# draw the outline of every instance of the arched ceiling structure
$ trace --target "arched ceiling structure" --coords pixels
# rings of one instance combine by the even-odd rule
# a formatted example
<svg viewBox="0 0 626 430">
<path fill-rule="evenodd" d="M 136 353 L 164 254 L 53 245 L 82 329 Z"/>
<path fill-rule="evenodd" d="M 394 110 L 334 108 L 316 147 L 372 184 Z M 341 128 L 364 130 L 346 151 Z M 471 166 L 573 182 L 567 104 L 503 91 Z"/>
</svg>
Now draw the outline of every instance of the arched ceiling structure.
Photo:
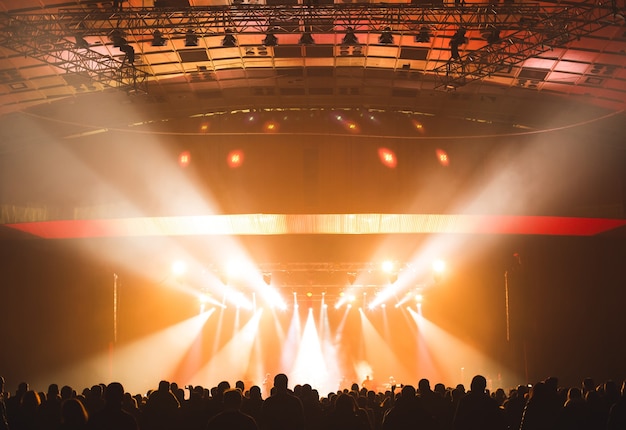
<svg viewBox="0 0 626 430">
<path fill-rule="evenodd" d="M 6 183 L 34 175 L 19 165 L 35 153 L 46 154 L 54 142 L 77 147 L 112 147 L 119 158 L 126 140 L 133 141 L 137 156 L 157 139 L 169 142 L 171 157 L 195 144 L 195 161 L 204 160 L 203 169 L 217 169 L 206 160 L 231 154 L 226 148 L 247 147 L 248 160 L 263 143 L 280 154 L 289 140 L 304 143 L 296 165 L 277 164 L 271 171 L 305 172 L 299 187 L 272 198 L 269 191 L 218 200 L 220 209 L 160 210 L 142 215 L 154 216 L 276 213 L 291 214 L 327 214 L 392 213 L 398 215 L 393 225 L 366 233 L 483 232 L 474 219 L 457 218 L 479 214 L 506 218 L 478 222 L 497 233 L 592 234 L 619 228 L 623 214 L 623 128 L 626 99 L 626 44 L 623 3 L 614 2 L 394 3 L 360 2 L 245 2 L 131 0 L 121 1 L 1 1 L 0 103 Z M 580 193 L 594 196 L 548 204 L 567 186 L 561 184 L 523 209 L 491 191 L 488 205 L 461 209 L 459 185 L 470 177 L 456 174 L 447 187 L 448 197 L 432 204 L 437 185 L 416 203 L 392 203 L 412 193 L 413 174 L 396 172 L 393 179 L 367 178 L 372 165 L 362 164 L 345 187 L 335 185 L 346 180 L 327 159 L 348 156 L 357 144 L 388 149 L 410 171 L 426 167 L 404 160 L 442 154 L 467 171 L 486 168 L 485 154 L 505 146 L 534 146 L 539 139 L 549 149 L 540 169 L 544 179 L 578 169 L 589 190 Z M 74 198 L 5 185 L 3 223 L 49 238 L 129 233 L 137 212 L 122 210 L 104 214 L 122 224 L 71 231 L 24 221 L 84 222 L 103 214 L 81 209 L 88 206 L 88 186 Z M 395 187 L 392 199 L 347 198 L 362 186 Z M 559 218 L 530 227 L 524 216 L 584 216 L 561 232 L 546 225 L 564 225 Z M 316 219 L 298 233 L 350 233 L 327 220 Z M 284 196 L 306 192 L 322 177 L 328 178 L 315 199 L 294 201 Z M 164 234 L 192 234 L 185 227 L 187 220 L 168 217 Z M 224 230 L 228 233 L 261 234 L 283 231 L 243 227 Z M 604 171 L 599 180 L 594 169 L 578 166 L 583 157 Z M 207 136 L 222 145 L 216 155 L 205 148 Z M 486 175 L 472 175 L 476 192 L 487 183 Z M 274 176 L 272 186 L 288 186 L 287 174 Z M 260 167 L 243 180 L 247 188 L 262 171 Z M 428 215 L 458 216 L 438 219 L 439 227 L 431 227 Z M 532 156 L 515 168 L 532 170 Z M 152 219 L 142 226 L 145 234 L 154 234 Z M 57 181 L 57 191 L 79 176 Z M 317 160 L 308 175 L 306 157 Z M 214 185 L 225 178 L 220 175 L 205 180 Z M 356 41 L 344 39 L 351 28 Z M 107 157 L 96 152 L 78 157 Z M 54 166 L 46 174 L 61 177 Z M 399 215 L 412 216 L 407 225 Z M 209 227 L 196 233 L 215 232 Z M 303 34 L 313 37 L 304 43 Z"/>
</svg>

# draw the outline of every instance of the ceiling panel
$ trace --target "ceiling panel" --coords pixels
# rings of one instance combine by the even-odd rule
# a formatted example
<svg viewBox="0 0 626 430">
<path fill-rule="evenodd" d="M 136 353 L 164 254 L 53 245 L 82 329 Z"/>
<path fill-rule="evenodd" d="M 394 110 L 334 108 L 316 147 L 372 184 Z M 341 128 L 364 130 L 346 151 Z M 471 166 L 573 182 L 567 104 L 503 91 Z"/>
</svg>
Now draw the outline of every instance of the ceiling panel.
<svg viewBox="0 0 626 430">
<path fill-rule="evenodd" d="M 421 85 L 436 85 L 450 59 L 449 41 L 455 31 L 453 25 L 443 29 L 432 28 L 432 39 L 426 43 L 415 42 L 415 35 L 422 24 L 415 22 L 409 31 L 399 20 L 392 24 L 394 45 L 383 45 L 379 43 L 381 25 L 368 28 L 362 25 L 356 26 L 360 46 L 340 46 L 347 25 L 353 25 L 347 20 L 336 23 L 333 32 L 332 21 L 312 20 L 315 25 L 324 24 L 327 28 L 322 32 L 314 32 L 315 45 L 303 47 L 298 45 L 300 31 L 276 32 L 279 41 L 277 47 L 263 47 L 262 42 L 265 35 L 259 31 L 264 17 L 252 18 L 258 27 L 235 35 L 239 46 L 228 48 L 221 48 L 223 34 L 200 34 L 198 47 L 186 47 L 184 41 L 184 25 L 175 26 L 171 32 L 164 26 L 166 46 L 151 46 L 151 34 L 156 25 L 128 39 L 135 43 L 137 59 L 136 63 L 141 69 L 155 75 L 147 79 L 162 82 L 183 73 L 188 74 L 183 80 L 196 86 L 186 90 L 194 91 L 200 82 L 217 79 L 218 84 L 222 79 L 240 80 L 238 85 L 247 86 L 245 74 L 230 73 L 218 76 L 215 71 L 245 69 L 274 69 L 308 67 L 326 67 L 360 69 L 368 68 L 429 73 L 428 79 L 396 75 L 393 79 L 413 79 Z M 599 29 L 591 35 L 573 39 L 563 46 L 554 46 L 522 62 L 524 67 L 510 66 L 483 78 L 484 83 L 505 88 L 513 86 L 530 90 L 548 89 L 568 94 L 582 93 L 591 95 L 594 101 L 604 106 L 607 100 L 619 101 L 626 98 L 624 60 L 626 41 L 624 26 L 611 25 Z M 22 100 L 43 99 L 51 95 L 35 94 L 36 87 L 55 87 L 59 81 L 58 75 L 66 75 L 67 66 L 53 67 L 44 64 L 41 58 L 32 58 L 0 46 L 5 55 L 0 57 L 0 81 L 21 82 L 19 90 L 9 87 L 4 91 L 20 91 L 33 94 L 18 96 Z M 65 2 L 50 0 L 46 1 L 0 1 L 0 7 L 9 10 L 32 8 L 47 13 L 45 6 L 80 7 L 81 11 L 96 8 L 107 10 L 107 2 L 89 1 L 73 1 Z M 107 35 L 90 34 L 85 36 L 93 52 L 120 62 L 125 58 L 118 48 L 113 48 Z M 486 50 L 487 44 L 481 28 L 473 27 L 468 32 L 468 42 L 460 47 L 462 54 L 469 54 L 476 50 Z M 105 84 L 81 83 L 79 78 L 69 82 L 65 93 L 101 91 Z M 553 84 L 544 87 L 542 81 L 519 71 L 542 70 L 552 71 L 544 77 Z M 153 7 L 153 1 L 133 0 L 125 4 L 134 7 Z M 200 0 L 189 3 L 195 7 L 212 6 L 226 2 Z M 298 29 L 281 15 L 269 20 L 293 29 Z M 333 79 L 343 73 L 338 69 L 327 86 L 334 88 L 346 85 Z M 274 81 L 270 85 L 294 85 L 293 79 Z M 503 29 L 503 37 L 519 37 L 519 32 L 511 36 L 513 30 Z M 469 9 L 464 19 L 470 24 L 473 11 Z M 468 91 L 476 91 L 481 86 L 468 86 Z M 4 99 L 11 105 L 14 99 L 8 96 Z M 583 86 L 581 90 L 573 90 L 571 86 Z M 215 75 L 196 75 L 198 71 Z M 494 45 L 494 49 L 500 49 L 503 45 Z M 229 88 L 237 85 L 229 81 Z M 375 85 L 384 85 L 384 79 Z M 38 82 L 28 83 L 29 78 Z M 302 86 L 310 85 L 301 80 Z M 500 20 L 505 14 L 497 15 Z M 154 24 L 155 20 L 145 21 Z"/>
</svg>

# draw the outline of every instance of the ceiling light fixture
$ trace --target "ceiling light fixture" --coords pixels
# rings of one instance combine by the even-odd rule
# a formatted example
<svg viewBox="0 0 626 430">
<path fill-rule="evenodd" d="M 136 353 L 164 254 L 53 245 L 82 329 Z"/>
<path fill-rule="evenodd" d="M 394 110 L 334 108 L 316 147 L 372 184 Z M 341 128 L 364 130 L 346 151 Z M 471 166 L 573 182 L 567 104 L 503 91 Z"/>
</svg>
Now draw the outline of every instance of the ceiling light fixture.
<svg viewBox="0 0 626 430">
<path fill-rule="evenodd" d="M 237 46 L 237 42 L 232 30 L 233 29 L 227 29 L 226 28 L 224 37 L 222 41 L 222 46 L 227 47 L 233 47 Z"/>
<path fill-rule="evenodd" d="M 266 46 L 275 46 L 278 44 L 278 40 L 274 33 L 273 34 L 273 30 L 270 30 L 266 35 L 264 39 L 263 40 L 263 45 Z"/>
<path fill-rule="evenodd" d="M 422 25 L 420 28 L 418 35 L 415 36 L 415 42 L 420 43 L 429 43 L 432 36 L 430 29 L 427 25 Z"/>
<path fill-rule="evenodd" d="M 344 45 L 358 45 L 359 43 L 358 39 L 356 36 L 352 27 L 348 27 L 346 30 L 346 34 L 343 38 L 342 43 Z"/>
<path fill-rule="evenodd" d="M 304 32 L 301 36 L 299 40 L 299 44 L 304 45 L 311 45 L 315 44 L 315 42 L 310 32 Z"/>
<path fill-rule="evenodd" d="M 195 33 L 193 29 L 189 29 L 186 31 L 185 38 L 185 46 L 198 46 L 198 37 Z"/>
<path fill-rule="evenodd" d="M 163 33 L 159 30 L 155 30 L 153 34 L 153 38 L 151 44 L 156 47 L 165 46 L 166 44 L 166 40 L 163 36 Z"/>
<path fill-rule="evenodd" d="M 391 28 L 386 26 L 379 37 L 379 43 L 382 44 L 393 44 L 394 42 L 393 33 L 392 35 Z"/>
</svg>

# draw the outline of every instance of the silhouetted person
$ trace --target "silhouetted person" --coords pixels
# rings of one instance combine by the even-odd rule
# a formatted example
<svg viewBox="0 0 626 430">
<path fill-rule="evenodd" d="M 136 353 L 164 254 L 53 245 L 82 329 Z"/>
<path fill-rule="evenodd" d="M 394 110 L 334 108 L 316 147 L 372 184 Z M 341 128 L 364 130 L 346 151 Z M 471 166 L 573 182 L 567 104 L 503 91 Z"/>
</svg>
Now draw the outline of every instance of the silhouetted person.
<svg viewBox="0 0 626 430">
<path fill-rule="evenodd" d="M 103 408 L 105 403 L 104 396 L 104 388 L 100 385 L 94 385 L 89 389 L 83 391 L 85 397 L 85 401 L 84 405 L 87 409 L 89 416 L 97 412 Z"/>
<path fill-rule="evenodd" d="M 25 394 L 29 389 L 28 383 L 24 382 L 19 382 L 17 389 L 13 395 L 7 398 L 5 402 L 7 410 L 7 417 L 9 425 L 13 429 L 19 418 L 20 411 L 20 407 L 22 399 Z"/>
<path fill-rule="evenodd" d="M 584 399 L 582 396 L 582 390 L 577 387 L 571 387 L 567 393 L 567 399 L 560 411 L 557 422 L 557 429 L 568 430 L 585 430 L 589 428 L 589 418 L 588 409 Z"/>
<path fill-rule="evenodd" d="M 502 430 L 506 429 L 503 415 L 496 401 L 490 397 L 486 390 L 486 380 L 484 376 L 480 375 L 476 375 L 472 380 L 469 393 L 460 399 L 456 411 L 453 422 L 453 428 L 456 430 Z"/>
<path fill-rule="evenodd" d="M 583 400 L 589 390 L 590 391 L 595 391 L 595 387 L 596 388 L 594 379 L 591 377 L 585 377 L 582 382 L 581 386 L 582 390 L 582 394 Z"/>
<path fill-rule="evenodd" d="M 505 418 L 508 428 L 518 430 L 520 426 L 526 402 L 525 396 L 528 391 L 528 387 L 521 385 L 511 391 L 507 399 L 503 404 L 503 409 Z"/>
<path fill-rule="evenodd" d="M 8 422 L 6 405 L 5 400 L 6 395 L 4 390 L 5 388 L 5 381 L 4 377 L 0 376 L 0 430 L 9 430 L 9 426 Z"/>
<path fill-rule="evenodd" d="M 90 416 L 88 422 L 88 426 L 90 430 L 139 430 L 137 422 L 133 416 L 122 409 L 122 402 L 124 394 L 124 388 L 119 382 L 113 382 L 108 385 L 104 391 L 104 397 L 105 403 L 103 409 Z"/>
<path fill-rule="evenodd" d="M 11 424 L 11 428 L 14 430 L 40 430 L 43 426 L 43 422 L 38 411 L 41 402 L 39 393 L 33 390 L 28 390 L 22 397 L 16 422 Z"/>
<path fill-rule="evenodd" d="M 208 404 L 209 417 L 212 417 L 223 410 L 223 393 L 231 388 L 229 381 L 220 381 L 216 387 L 211 388 L 211 397 Z"/>
<path fill-rule="evenodd" d="M 244 399 L 242 406 L 242 412 L 243 412 L 253 417 L 258 424 L 261 419 L 261 412 L 263 404 L 263 400 L 260 386 L 254 385 L 249 389 L 248 397 Z"/>
<path fill-rule="evenodd" d="M 367 420 L 357 413 L 357 406 L 355 400 L 351 395 L 342 393 L 337 396 L 334 400 L 334 407 L 328 414 L 324 420 L 323 428 L 326 430 L 370 430 L 371 428 Z"/>
<path fill-rule="evenodd" d="M 175 430 L 180 405 L 178 400 L 170 389 L 170 382 L 163 380 L 159 382 L 158 389 L 150 394 L 147 399 L 144 409 L 144 422 L 147 430 Z"/>
<path fill-rule="evenodd" d="M 367 390 L 372 390 L 376 387 L 374 387 L 374 382 L 370 377 L 368 374 L 365 379 L 362 381 L 361 386 L 361 387 L 366 389 Z"/>
<path fill-rule="evenodd" d="M 467 43 L 466 30 L 460 27 L 450 40 L 449 43 L 451 50 L 451 59 L 459 59 L 460 57 L 459 50 L 459 46 L 463 44 Z"/>
<path fill-rule="evenodd" d="M 61 422 L 57 428 L 59 430 L 88 430 L 88 414 L 86 409 L 82 403 L 76 398 L 72 398 L 64 401 L 61 407 Z"/>
<path fill-rule="evenodd" d="M 223 394 L 223 410 L 219 413 L 210 419 L 206 427 L 207 430 L 260 430 L 253 417 L 242 412 L 241 413 L 242 395 L 238 388 L 226 390 Z"/>
<path fill-rule="evenodd" d="M 45 401 L 44 399 L 39 408 L 39 412 L 41 415 L 46 429 L 55 430 L 59 425 L 61 421 L 61 400 L 58 384 L 49 384 L 48 390 Z"/>
<path fill-rule="evenodd" d="M 437 423 L 440 429 L 447 429 L 451 427 L 453 416 L 453 411 L 450 403 L 445 400 L 441 395 L 431 390 L 429 379 L 421 379 L 418 383 L 418 396 L 421 400 L 424 406 L 425 410 L 431 414 Z"/>
<path fill-rule="evenodd" d="M 531 389 L 524 410 L 520 430 L 553 430 L 557 419 L 558 410 L 555 410 L 552 404 L 552 399 L 549 393 L 549 389 L 544 382 L 537 382 Z"/>
<path fill-rule="evenodd" d="M 322 411 L 318 396 L 310 384 L 303 384 L 298 395 L 302 403 L 306 425 L 306 429 L 314 430 L 318 430 L 322 417 Z"/>
<path fill-rule="evenodd" d="M 205 428 L 210 417 L 208 407 L 208 399 L 205 398 L 204 389 L 202 386 L 189 386 L 189 399 L 181 404 L 181 417 L 182 427 L 189 430 L 200 430 Z"/>
<path fill-rule="evenodd" d="M 616 403 L 611 406 L 607 422 L 607 430 L 611 430 L 626 429 L 626 381 L 623 381 L 621 388 L 621 393 L 620 397 Z"/>
<path fill-rule="evenodd" d="M 60 389 L 60 393 L 61 401 L 63 401 L 70 398 L 75 397 L 75 395 L 74 391 L 71 386 L 65 385 Z"/>
<path fill-rule="evenodd" d="M 260 425 L 263 430 L 302 430 L 305 425 L 303 406 L 299 398 L 292 394 L 288 389 L 288 377 L 284 374 L 277 374 L 274 378 L 273 394 L 265 400 L 261 412 L 261 421 Z"/>
<path fill-rule="evenodd" d="M 382 430 L 404 430 L 417 429 L 424 430 L 437 428 L 434 420 L 430 414 L 424 409 L 423 402 L 416 395 L 416 391 L 414 387 L 410 385 L 402 386 L 401 395 L 397 397 L 394 406 L 384 415 L 382 426 Z"/>
</svg>

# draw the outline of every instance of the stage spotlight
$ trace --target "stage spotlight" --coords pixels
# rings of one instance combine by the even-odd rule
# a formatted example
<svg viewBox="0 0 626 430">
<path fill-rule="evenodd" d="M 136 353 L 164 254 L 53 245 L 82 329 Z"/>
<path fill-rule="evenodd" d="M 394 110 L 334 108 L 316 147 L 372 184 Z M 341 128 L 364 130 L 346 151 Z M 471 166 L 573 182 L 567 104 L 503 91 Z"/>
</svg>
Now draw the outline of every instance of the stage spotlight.
<svg viewBox="0 0 626 430">
<path fill-rule="evenodd" d="M 228 166 L 232 169 L 241 167 L 244 161 L 244 152 L 241 150 L 237 149 L 229 152 L 227 156 L 227 162 Z"/>
<path fill-rule="evenodd" d="M 270 272 L 267 272 L 263 273 L 263 280 L 265 283 L 265 284 L 269 286 L 271 283 L 272 279 L 272 275 Z"/>
<path fill-rule="evenodd" d="M 396 167 L 398 162 L 395 154 L 391 149 L 380 147 L 378 151 L 379 158 L 382 164 L 387 167 L 392 169 Z"/>
<path fill-rule="evenodd" d="M 153 38 L 151 44 L 156 47 L 165 46 L 166 44 L 166 40 L 163 36 L 162 32 L 159 30 L 155 30 L 153 34 Z"/>
<path fill-rule="evenodd" d="M 193 29 L 188 29 L 185 35 L 185 46 L 191 47 L 196 46 L 198 46 L 198 37 L 195 33 Z"/>
<path fill-rule="evenodd" d="M 187 271 L 187 265 L 185 261 L 179 260 L 175 260 L 171 265 L 171 271 L 173 275 L 177 277 L 180 276 L 184 275 Z"/>
<path fill-rule="evenodd" d="M 386 273 L 390 273 L 394 271 L 395 267 L 395 265 L 393 261 L 387 260 L 381 264 L 381 269 Z"/>
<path fill-rule="evenodd" d="M 382 44 L 392 44 L 394 43 L 394 39 L 390 27 L 385 27 L 385 28 L 379 37 L 379 43 Z"/>
<path fill-rule="evenodd" d="M 432 34 L 429 27 L 425 25 L 422 25 L 420 29 L 419 34 L 415 36 L 415 42 L 420 43 L 429 43 L 432 36 Z"/>
<path fill-rule="evenodd" d="M 356 36 L 352 27 L 348 27 L 344 36 L 342 40 L 342 44 L 345 45 L 358 45 L 359 43 L 358 39 Z"/>
<path fill-rule="evenodd" d="M 237 44 L 237 42 L 232 30 L 230 29 L 226 29 L 224 37 L 222 40 L 222 46 L 227 47 L 235 47 Z"/>
<path fill-rule="evenodd" d="M 444 261 L 442 260 L 435 260 L 434 262 L 433 260 L 432 267 L 434 272 L 440 274 L 444 272 L 446 267 L 446 265 Z"/>
<path fill-rule="evenodd" d="M 495 28 L 490 31 L 483 33 L 482 36 L 485 40 L 487 40 L 488 44 L 495 44 L 500 42 L 501 41 L 500 34 L 500 30 Z"/>
<path fill-rule="evenodd" d="M 179 166 L 183 168 L 187 168 L 190 165 L 191 161 L 191 155 L 189 151 L 184 151 L 179 154 L 178 160 Z"/>
<path fill-rule="evenodd" d="M 270 31 L 267 34 L 263 40 L 263 45 L 266 46 L 275 46 L 278 44 L 278 40 L 274 33 Z"/>
<path fill-rule="evenodd" d="M 75 38 L 75 48 L 80 49 L 85 49 L 89 48 L 90 45 L 89 44 L 84 38 L 78 35 L 76 35 Z"/>
<path fill-rule="evenodd" d="M 310 32 L 304 32 L 301 36 L 299 40 L 299 44 L 302 45 L 313 45 L 315 42 Z"/>
<path fill-rule="evenodd" d="M 436 152 L 436 156 L 439 163 L 441 165 L 445 167 L 449 166 L 450 160 L 448 155 L 447 152 L 441 149 L 437 149 Z"/>
<path fill-rule="evenodd" d="M 350 285 L 353 285 L 356 279 L 357 275 L 357 273 L 355 272 L 348 272 L 347 275 L 348 281 Z"/>
</svg>

